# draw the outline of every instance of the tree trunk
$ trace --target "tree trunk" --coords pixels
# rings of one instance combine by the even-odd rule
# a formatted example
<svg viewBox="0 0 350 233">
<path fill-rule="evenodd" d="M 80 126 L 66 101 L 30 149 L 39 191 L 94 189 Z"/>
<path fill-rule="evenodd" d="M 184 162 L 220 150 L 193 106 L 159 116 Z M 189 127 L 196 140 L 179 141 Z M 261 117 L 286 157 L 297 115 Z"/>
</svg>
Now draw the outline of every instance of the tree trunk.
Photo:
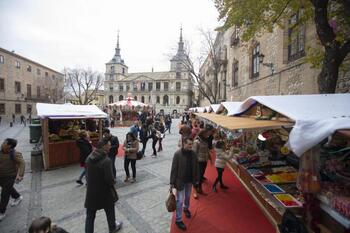
<svg viewBox="0 0 350 233">
<path fill-rule="evenodd" d="M 318 76 L 318 81 L 319 93 L 322 94 L 331 93 L 335 93 L 337 84 L 340 63 L 337 60 L 338 53 L 338 49 L 330 48 L 326 48 L 325 55 L 323 63 L 321 72 Z"/>
</svg>

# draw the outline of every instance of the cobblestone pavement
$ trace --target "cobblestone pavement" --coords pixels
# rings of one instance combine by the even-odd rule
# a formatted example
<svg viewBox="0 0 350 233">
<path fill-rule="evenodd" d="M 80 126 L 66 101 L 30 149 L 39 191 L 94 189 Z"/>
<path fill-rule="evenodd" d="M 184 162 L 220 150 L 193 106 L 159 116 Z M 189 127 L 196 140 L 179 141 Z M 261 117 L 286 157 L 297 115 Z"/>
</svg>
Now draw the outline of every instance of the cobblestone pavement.
<svg viewBox="0 0 350 233">
<path fill-rule="evenodd" d="M 26 164 L 26 173 L 23 181 L 15 186 L 23 197 L 23 201 L 15 207 L 8 206 L 5 218 L 0 223 L 0 233 L 26 233 L 28 226 L 33 219 L 39 216 L 48 216 L 56 223 L 71 233 L 77 233 L 84 232 L 85 214 L 84 204 L 86 187 L 77 185 L 75 181 L 82 170 L 78 165 L 69 166 L 39 173 L 30 173 L 30 152 L 34 144 L 29 144 L 29 128 L 16 124 L 12 128 L 3 123 L 0 127 L 0 141 L 2 142 L 5 138 L 12 137 L 18 140 L 17 150 L 23 153 Z M 176 149 L 179 136 L 177 126 L 179 121 L 174 119 L 171 134 L 167 132 L 163 144 L 164 151 L 159 153 L 157 158 L 151 158 L 151 141 L 147 143 L 146 157 L 137 162 L 137 173 L 136 182 L 132 184 L 123 182 L 125 175 L 122 158 L 117 158 L 116 162 L 117 172 L 117 181 L 119 200 L 116 205 L 116 218 L 124 223 L 121 233 L 150 233 L 157 232 L 162 233 L 169 232 L 172 214 L 167 212 L 164 203 L 167 195 L 172 157 Z M 95 232 L 100 233 L 108 232 L 107 221 L 103 210 L 97 213 L 95 223 Z M 114 128 L 110 131 L 119 138 L 122 144 L 129 128 Z"/>
</svg>

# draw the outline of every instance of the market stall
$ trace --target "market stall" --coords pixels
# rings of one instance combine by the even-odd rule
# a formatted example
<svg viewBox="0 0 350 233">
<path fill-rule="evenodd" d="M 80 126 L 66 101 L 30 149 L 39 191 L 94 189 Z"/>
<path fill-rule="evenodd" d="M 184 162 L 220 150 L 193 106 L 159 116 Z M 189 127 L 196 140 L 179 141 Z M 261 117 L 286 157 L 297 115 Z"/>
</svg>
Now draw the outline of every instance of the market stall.
<svg viewBox="0 0 350 233">
<path fill-rule="evenodd" d="M 75 141 L 78 137 L 80 130 L 84 130 L 88 132 L 91 141 L 93 145 L 96 145 L 99 139 L 102 138 L 102 126 L 103 124 L 102 119 L 106 118 L 107 114 L 102 111 L 95 105 L 82 105 L 60 104 L 49 104 L 37 103 L 37 109 L 38 115 L 41 119 L 42 131 L 43 153 L 43 161 L 45 169 L 49 169 L 79 162 L 79 152 Z"/>
<path fill-rule="evenodd" d="M 126 99 L 116 102 L 109 104 L 109 113 L 111 120 L 112 121 L 113 121 L 118 125 L 122 125 L 127 126 L 131 125 L 135 122 L 134 121 L 138 120 L 138 115 L 146 112 L 147 113 L 151 113 L 152 111 L 152 107 L 148 105 L 133 99 L 130 93 L 129 95 Z"/>
<path fill-rule="evenodd" d="M 350 154 L 350 94 L 334 94 L 330 95 L 269 96 L 259 96 L 249 98 L 231 112 L 235 117 L 211 114 L 196 114 L 208 123 L 213 124 L 219 129 L 227 140 L 231 150 L 235 153 L 235 159 L 229 163 L 229 166 L 260 206 L 268 218 L 275 224 L 279 224 L 286 209 L 290 209 L 297 215 L 302 215 L 306 225 L 315 232 L 349 232 L 350 226 L 350 165 L 348 158 Z"/>
</svg>

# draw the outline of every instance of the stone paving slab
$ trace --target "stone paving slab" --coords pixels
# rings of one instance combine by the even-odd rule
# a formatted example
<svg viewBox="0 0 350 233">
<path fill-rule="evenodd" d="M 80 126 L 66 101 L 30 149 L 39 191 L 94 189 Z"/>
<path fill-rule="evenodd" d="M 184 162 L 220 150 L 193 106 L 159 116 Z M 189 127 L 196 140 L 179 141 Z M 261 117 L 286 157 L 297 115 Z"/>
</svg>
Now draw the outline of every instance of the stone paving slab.
<svg viewBox="0 0 350 233">
<path fill-rule="evenodd" d="M 20 205 L 13 207 L 8 207 L 6 218 L 0 223 L 0 233 L 25 233 L 32 219 L 44 215 L 51 217 L 52 221 L 56 223 L 72 233 L 84 232 L 85 222 L 85 211 L 84 204 L 86 189 L 85 185 L 78 185 L 74 182 L 81 172 L 80 165 L 72 165 L 53 170 L 34 173 L 30 173 L 30 152 L 35 144 L 29 144 L 29 128 L 16 124 L 12 127 L 2 124 L 0 128 L 0 142 L 9 137 L 17 138 L 18 142 L 17 150 L 23 153 L 26 165 L 25 179 L 14 187 L 25 197 Z M 167 133 L 163 143 L 163 151 L 159 153 L 157 158 L 151 158 L 152 150 L 151 146 L 152 140 L 147 141 L 146 157 L 141 160 L 137 161 L 137 178 L 135 183 L 124 183 L 125 174 L 123 157 L 116 159 L 118 193 L 120 198 L 116 205 L 116 219 L 124 222 L 121 233 L 156 232 L 162 233 L 169 232 L 172 214 L 167 212 L 164 204 L 167 196 L 170 170 L 173 155 L 176 150 L 179 137 L 177 127 L 179 121 L 175 120 L 172 127 L 172 134 Z M 95 232 L 101 233 L 108 232 L 107 221 L 103 210 L 97 212 L 95 223 Z M 111 128 L 112 134 L 118 136 L 121 145 L 124 141 L 129 128 Z"/>
</svg>

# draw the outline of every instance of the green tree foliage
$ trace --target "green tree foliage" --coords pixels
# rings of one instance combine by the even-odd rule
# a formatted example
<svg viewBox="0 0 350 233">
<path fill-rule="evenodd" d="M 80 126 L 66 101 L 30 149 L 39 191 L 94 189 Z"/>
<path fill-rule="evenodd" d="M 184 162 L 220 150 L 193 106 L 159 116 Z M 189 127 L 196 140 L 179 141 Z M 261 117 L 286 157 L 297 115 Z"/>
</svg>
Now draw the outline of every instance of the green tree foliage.
<svg viewBox="0 0 350 233">
<path fill-rule="evenodd" d="M 285 22 L 296 12 L 302 12 L 298 22 L 292 26 L 296 27 L 309 21 L 313 21 L 316 27 L 319 47 L 307 48 L 308 56 L 306 61 L 311 62 L 312 66 L 316 68 L 322 68 L 318 78 L 318 84 L 320 93 L 331 93 L 335 92 L 338 77 L 339 69 L 350 51 L 350 0 L 254 0 L 214 0 L 216 6 L 220 14 L 220 19 L 224 21 L 224 25 L 218 30 L 226 30 L 232 26 L 236 26 L 240 27 L 242 34 L 242 39 L 246 41 L 258 36 L 265 32 L 272 32 L 273 28 L 277 26 L 284 28 Z"/>
</svg>

